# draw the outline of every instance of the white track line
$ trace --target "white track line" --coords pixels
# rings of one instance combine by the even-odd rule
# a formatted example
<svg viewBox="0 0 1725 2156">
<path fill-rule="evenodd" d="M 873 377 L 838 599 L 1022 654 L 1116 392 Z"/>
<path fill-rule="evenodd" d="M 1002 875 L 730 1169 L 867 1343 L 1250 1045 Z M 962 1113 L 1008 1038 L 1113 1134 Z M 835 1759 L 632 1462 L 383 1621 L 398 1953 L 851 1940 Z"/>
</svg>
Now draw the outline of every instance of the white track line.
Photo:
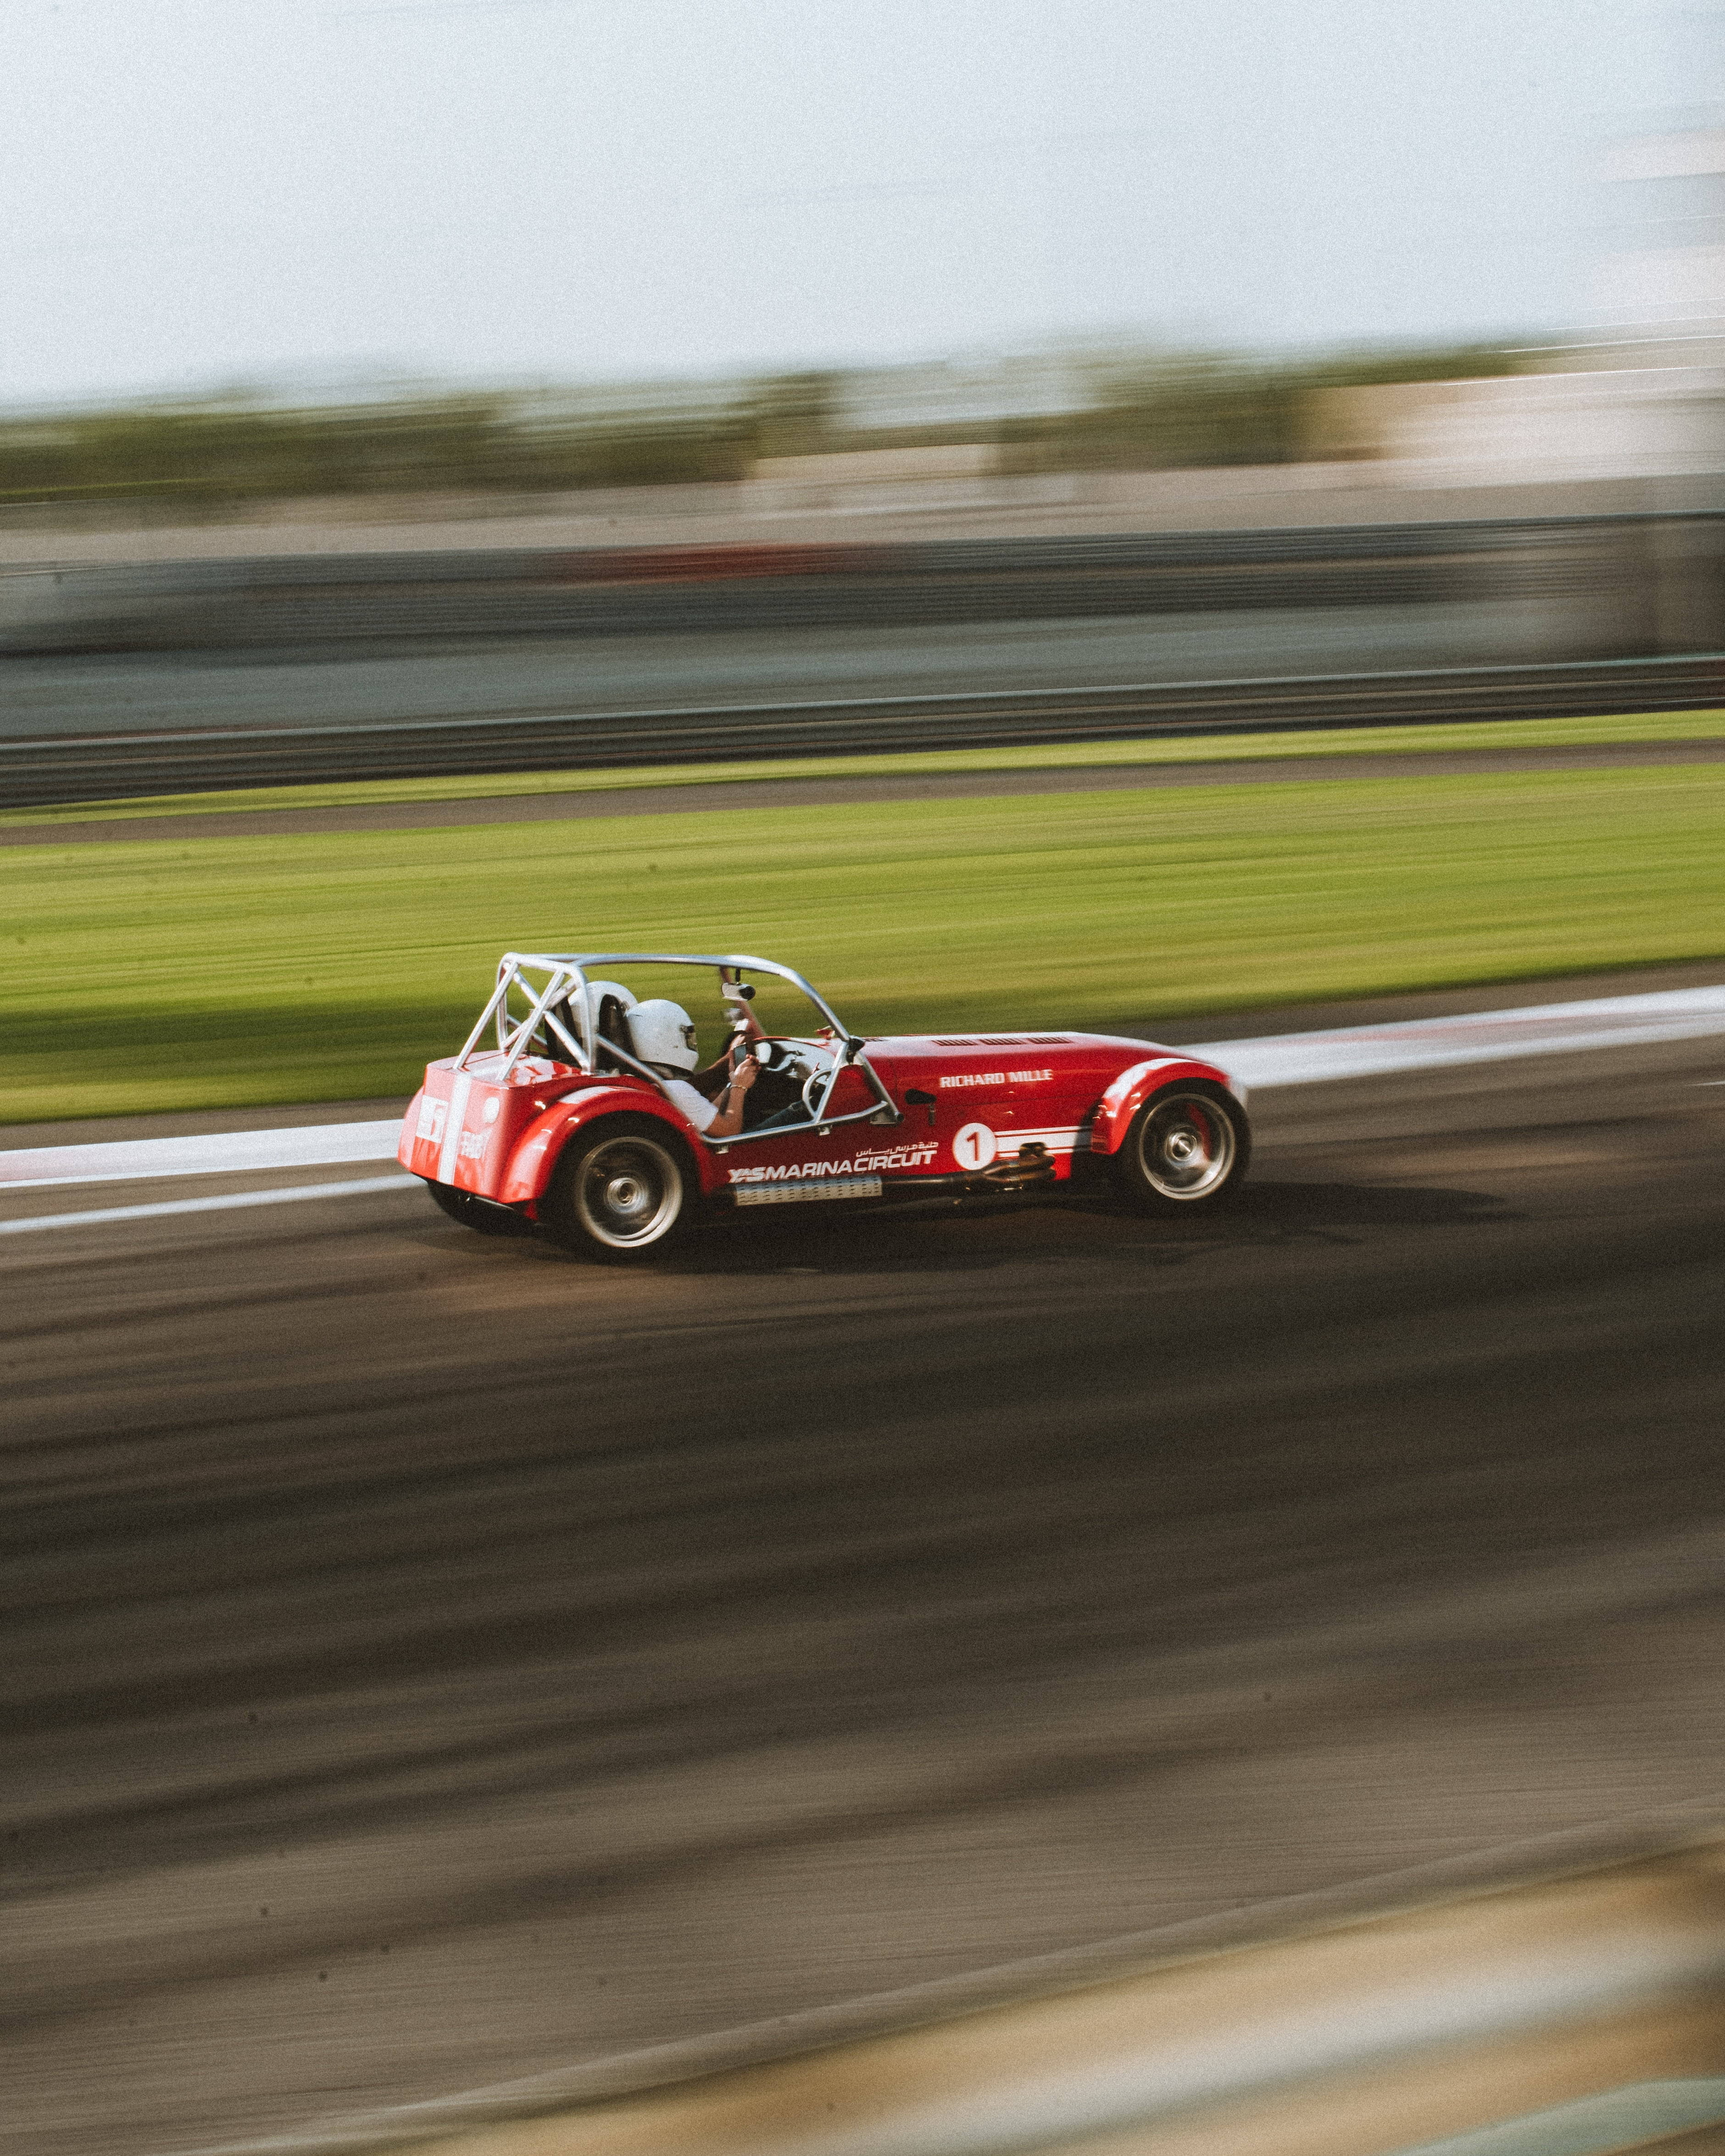
<svg viewBox="0 0 1725 2156">
<path fill-rule="evenodd" d="M 1401 1023 L 1209 1044 L 1189 1051 L 1218 1064 L 1247 1086 L 1281 1086 L 1416 1070 L 1532 1055 L 1563 1053 L 1725 1034 L 1725 985 L 1553 1004 Z"/>
<path fill-rule="evenodd" d="M 399 1119 L 386 1121 L 310 1126 L 126 1142 L 66 1145 L 0 1152 L 0 1187 L 19 1184 L 48 1185 L 137 1179 L 153 1176 L 255 1172 L 394 1159 L 400 1135 Z"/>
<path fill-rule="evenodd" d="M 392 1175 L 186 1199 L 170 1200 L 128 1206 L 0 1221 L 0 1235 L 91 1225 L 394 1190 L 420 1190 L 419 1179 L 399 1173 Z"/>
</svg>

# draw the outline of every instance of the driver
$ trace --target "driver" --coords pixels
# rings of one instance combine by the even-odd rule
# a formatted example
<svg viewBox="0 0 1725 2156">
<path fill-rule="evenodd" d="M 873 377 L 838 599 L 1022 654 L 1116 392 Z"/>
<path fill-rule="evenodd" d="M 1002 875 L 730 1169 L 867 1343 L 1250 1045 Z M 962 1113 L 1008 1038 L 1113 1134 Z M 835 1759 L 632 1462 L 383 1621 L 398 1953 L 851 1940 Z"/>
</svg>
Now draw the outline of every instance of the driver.
<svg viewBox="0 0 1725 2156">
<path fill-rule="evenodd" d="M 634 1055 L 662 1078 L 666 1093 L 697 1131 L 711 1138 L 732 1137 L 742 1133 L 746 1097 L 759 1071 L 753 1055 L 742 1052 L 732 1061 L 716 1101 L 708 1098 L 684 1075 L 696 1070 L 699 1060 L 695 1024 L 685 1009 L 669 998 L 656 998 L 635 1004 L 625 1015 Z M 724 1067 L 721 1062 L 704 1075 L 716 1078 Z"/>
</svg>

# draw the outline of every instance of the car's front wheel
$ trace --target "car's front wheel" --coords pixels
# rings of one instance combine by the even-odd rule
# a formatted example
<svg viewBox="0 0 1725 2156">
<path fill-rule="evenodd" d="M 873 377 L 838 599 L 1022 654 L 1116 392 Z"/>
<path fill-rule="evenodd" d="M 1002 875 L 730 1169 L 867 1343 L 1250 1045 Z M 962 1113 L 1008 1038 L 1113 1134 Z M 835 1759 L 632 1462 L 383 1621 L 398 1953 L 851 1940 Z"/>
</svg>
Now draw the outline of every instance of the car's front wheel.
<svg viewBox="0 0 1725 2156">
<path fill-rule="evenodd" d="M 1219 1202 L 1239 1186 L 1250 1158 L 1250 1133 L 1245 1111 L 1225 1090 L 1208 1081 L 1196 1081 L 1169 1086 L 1151 1096 L 1138 1111 L 1114 1160 L 1115 1179 L 1124 1194 L 1142 1210 L 1160 1211 Z"/>
<path fill-rule="evenodd" d="M 567 1248 L 606 1262 L 629 1262 L 662 1255 L 686 1226 L 696 1196 L 693 1177 L 673 1138 L 638 1124 L 604 1123 L 577 1137 L 560 1158 L 540 1209 L 540 1218 L 552 1235 Z"/>
</svg>

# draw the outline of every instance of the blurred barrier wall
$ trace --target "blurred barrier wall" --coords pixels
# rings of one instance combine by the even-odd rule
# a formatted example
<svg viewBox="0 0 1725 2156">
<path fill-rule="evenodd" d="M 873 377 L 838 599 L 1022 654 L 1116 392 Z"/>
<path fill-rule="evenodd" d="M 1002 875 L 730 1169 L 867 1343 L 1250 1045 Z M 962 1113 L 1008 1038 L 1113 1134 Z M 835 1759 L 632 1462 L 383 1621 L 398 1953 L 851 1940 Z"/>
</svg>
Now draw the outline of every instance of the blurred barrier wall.
<svg viewBox="0 0 1725 2156">
<path fill-rule="evenodd" d="M 1245 615 L 1319 607 L 1479 608 L 1491 617 L 1487 649 L 1459 623 L 1455 632 L 1466 657 L 1504 664 L 1697 653 L 1725 648 L 1725 512 L 1029 539 L 351 553 L 0 571 L 0 654 L 276 649 L 327 644 L 1000 622 L 1147 614 Z M 1220 622 L 1212 624 L 1219 656 L 1228 639 Z"/>
<path fill-rule="evenodd" d="M 353 553 L 80 567 L 0 573 L 0 801 L 14 805 L 257 784 L 1103 738 L 1280 726 L 1337 726 L 1711 707 L 1725 703 L 1725 513 L 1696 512 L 1060 538 Z M 518 649 L 545 641 L 752 634 L 792 644 L 797 633 L 1131 619 L 1143 621 L 1142 670 L 1127 680 L 957 693 L 769 696 L 760 681 L 738 696 L 630 697 L 612 706 L 424 717 L 346 712 L 317 723 L 245 723 L 219 701 L 183 724 L 90 727 L 4 716 L 7 664 L 97 654 L 233 654 L 271 661 Z"/>
</svg>

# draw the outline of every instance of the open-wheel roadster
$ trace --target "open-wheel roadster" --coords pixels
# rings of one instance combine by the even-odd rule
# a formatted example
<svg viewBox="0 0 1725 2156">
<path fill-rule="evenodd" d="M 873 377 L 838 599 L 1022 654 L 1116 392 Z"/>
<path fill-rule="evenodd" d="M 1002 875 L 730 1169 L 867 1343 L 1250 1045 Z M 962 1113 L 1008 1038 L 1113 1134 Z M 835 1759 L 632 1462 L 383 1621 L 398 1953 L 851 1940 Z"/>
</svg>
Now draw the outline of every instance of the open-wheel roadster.
<svg viewBox="0 0 1725 2156">
<path fill-rule="evenodd" d="M 448 1215 L 484 1234 L 519 1234 L 536 1224 L 567 1246 L 608 1260 L 639 1260 L 662 1252 L 702 1209 L 1010 1192 L 1104 1173 L 1127 1201 L 1150 1211 L 1214 1205 L 1240 1183 L 1251 1147 L 1244 1090 L 1210 1062 L 1136 1039 L 1059 1030 L 861 1038 L 850 1034 L 817 990 L 793 969 L 754 957 L 600 952 L 504 955 L 493 992 L 460 1051 L 431 1063 L 404 1120 L 398 1157 Z M 689 1081 L 711 1096 L 746 1055 L 754 1061 L 740 1130 L 722 1137 L 702 1130 Z M 643 1014 L 649 1009 L 683 1019 L 688 1071 L 655 1060 Z M 705 1073 L 694 1071 L 696 1020 L 660 983 L 710 1012 L 720 1054 Z"/>
</svg>

